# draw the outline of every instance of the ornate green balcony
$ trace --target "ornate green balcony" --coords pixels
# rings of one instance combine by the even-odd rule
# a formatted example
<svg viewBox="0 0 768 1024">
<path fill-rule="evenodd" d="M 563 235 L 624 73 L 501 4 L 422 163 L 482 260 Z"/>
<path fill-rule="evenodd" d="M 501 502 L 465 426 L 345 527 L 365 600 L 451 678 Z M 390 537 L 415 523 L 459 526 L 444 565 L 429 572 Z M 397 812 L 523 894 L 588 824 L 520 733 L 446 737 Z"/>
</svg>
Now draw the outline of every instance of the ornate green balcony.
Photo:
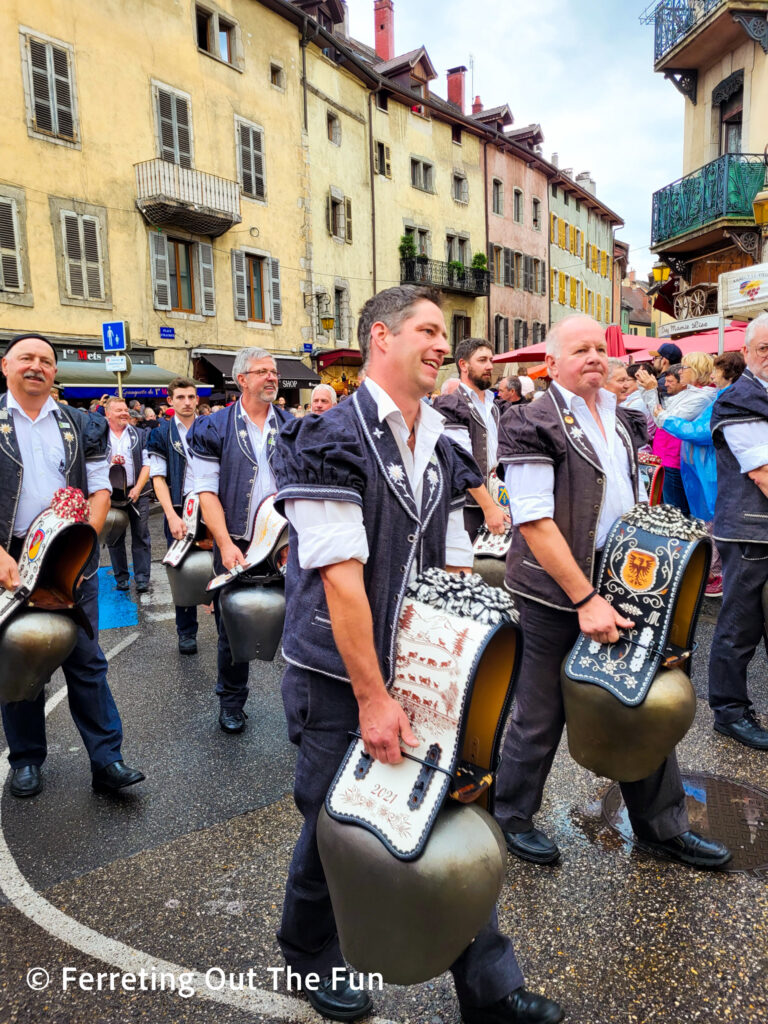
<svg viewBox="0 0 768 1024">
<path fill-rule="evenodd" d="M 655 61 L 659 61 L 680 42 L 715 8 L 725 0 L 661 0 L 653 12 L 655 35 Z"/>
<path fill-rule="evenodd" d="M 445 291 L 480 297 L 488 296 L 490 292 L 490 271 L 430 259 L 424 256 L 400 258 L 400 284 L 416 284 L 432 286 Z"/>
<path fill-rule="evenodd" d="M 713 225 L 718 221 L 753 222 L 752 201 L 763 185 L 765 168 L 762 154 L 727 154 L 657 191 L 653 194 L 651 245 L 654 250 L 676 238 Z"/>
</svg>

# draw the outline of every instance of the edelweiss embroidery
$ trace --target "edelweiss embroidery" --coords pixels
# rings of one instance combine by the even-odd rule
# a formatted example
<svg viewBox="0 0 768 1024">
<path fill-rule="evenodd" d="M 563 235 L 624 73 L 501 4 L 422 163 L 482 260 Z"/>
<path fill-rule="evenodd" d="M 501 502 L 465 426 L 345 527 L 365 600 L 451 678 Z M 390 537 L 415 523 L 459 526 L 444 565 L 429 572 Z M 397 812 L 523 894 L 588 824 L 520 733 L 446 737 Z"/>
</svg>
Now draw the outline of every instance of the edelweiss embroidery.
<svg viewBox="0 0 768 1024">
<path fill-rule="evenodd" d="M 375 428 L 373 431 L 374 436 L 378 439 L 379 439 L 383 436 L 383 432 L 380 428 Z"/>
</svg>

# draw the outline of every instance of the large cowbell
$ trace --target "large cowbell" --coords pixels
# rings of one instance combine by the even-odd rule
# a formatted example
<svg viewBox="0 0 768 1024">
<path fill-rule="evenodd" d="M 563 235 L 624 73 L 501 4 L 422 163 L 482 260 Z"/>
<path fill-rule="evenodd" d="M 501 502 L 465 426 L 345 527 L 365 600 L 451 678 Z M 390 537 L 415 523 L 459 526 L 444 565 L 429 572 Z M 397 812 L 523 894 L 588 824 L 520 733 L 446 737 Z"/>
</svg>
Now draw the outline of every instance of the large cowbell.
<svg viewBox="0 0 768 1024">
<path fill-rule="evenodd" d="M 200 514 L 199 497 L 190 494 L 185 500 L 182 517 L 185 528 L 185 536 L 171 545 L 163 560 L 165 566 L 173 601 L 177 607 L 188 607 L 210 603 L 211 598 L 206 589 L 214 570 L 209 532 Z"/>
<path fill-rule="evenodd" d="M 358 970 L 380 973 L 386 982 L 412 985 L 445 972 L 488 921 L 503 884 L 507 853 L 500 828 L 480 803 L 492 810 L 493 778 L 522 649 L 514 608 L 508 595 L 487 586 L 478 576 L 462 577 L 431 568 L 408 587 L 399 618 L 395 655 L 396 670 L 390 693 L 403 707 L 419 744 L 394 765 L 371 760 L 359 738 L 352 743 L 330 789 L 318 823 L 318 846 L 330 893 L 343 955 Z"/>
<path fill-rule="evenodd" d="M 581 634 L 564 664 L 561 676 L 569 750 L 575 761 L 598 775 L 623 782 L 639 781 L 656 771 L 692 725 L 696 709 L 696 698 L 689 676 L 694 633 L 708 575 L 711 553 L 710 542 L 702 523 L 688 519 L 670 506 L 638 506 L 616 522 L 606 541 L 597 588 L 621 615 L 635 621 L 634 629 L 622 632 L 616 644 L 601 644 Z"/>
<path fill-rule="evenodd" d="M 110 506 L 103 526 L 99 535 L 99 539 L 100 543 L 111 546 L 117 543 L 126 533 L 129 523 L 128 513 L 122 508 Z"/>
<path fill-rule="evenodd" d="M 76 644 L 78 624 L 92 633 L 90 624 L 75 605 L 75 588 L 98 543 L 96 532 L 88 523 L 76 523 L 63 518 L 48 508 L 30 526 L 19 561 L 20 586 L 14 591 L 7 591 L 0 595 L 0 703 L 35 699 L 51 675 L 71 653 Z"/>
</svg>

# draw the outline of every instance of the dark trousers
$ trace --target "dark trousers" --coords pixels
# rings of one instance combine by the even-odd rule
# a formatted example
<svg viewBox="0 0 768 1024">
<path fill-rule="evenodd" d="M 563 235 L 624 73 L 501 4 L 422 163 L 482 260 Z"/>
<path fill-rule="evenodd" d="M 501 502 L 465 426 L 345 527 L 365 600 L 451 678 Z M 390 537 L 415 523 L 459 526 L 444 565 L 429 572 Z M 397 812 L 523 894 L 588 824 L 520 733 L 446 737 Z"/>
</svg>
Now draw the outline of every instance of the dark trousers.
<svg viewBox="0 0 768 1024">
<path fill-rule="evenodd" d="M 464 509 L 464 526 L 473 544 L 481 527 L 485 521 L 485 518 L 482 509 L 477 506 L 466 505 Z"/>
<path fill-rule="evenodd" d="M 288 965 L 303 975 L 316 971 L 322 978 L 343 964 L 332 906 L 316 842 L 317 819 L 326 795 L 351 740 L 350 731 L 358 728 L 358 708 L 350 685 L 318 674 L 288 666 L 282 684 L 282 693 L 288 724 L 289 738 L 298 748 L 294 793 L 295 802 L 305 821 L 290 866 L 278 940 Z M 495 910 L 489 922 L 451 967 L 459 1000 L 465 1005 L 480 1006 L 495 1002 L 524 983 L 510 940 L 499 932 Z"/>
<path fill-rule="evenodd" d="M 747 670 L 762 637 L 768 650 L 761 599 L 763 587 L 768 580 L 768 543 L 717 542 L 723 568 L 723 597 L 710 652 L 709 673 L 709 703 L 717 722 L 727 724 L 737 721 L 753 706 L 747 692 Z"/>
<path fill-rule="evenodd" d="M 664 478 L 662 496 L 663 502 L 677 507 L 686 515 L 690 515 L 690 509 L 684 488 L 680 469 L 664 466 Z"/>
<path fill-rule="evenodd" d="M 175 617 L 177 634 L 179 639 L 196 638 L 198 629 L 197 606 L 175 606 Z M 169 549 L 174 540 L 169 528 L 167 520 L 164 516 L 164 531 Z"/>
<path fill-rule="evenodd" d="M 94 628 L 94 639 L 89 639 L 83 628 L 78 629 L 76 646 L 62 666 L 65 675 L 70 712 L 90 757 L 92 771 L 121 759 L 122 727 L 120 718 L 107 681 L 107 663 L 98 641 L 98 576 L 94 576 L 81 584 L 78 603 Z M 2 706 L 2 721 L 10 751 L 9 762 L 13 769 L 32 764 L 40 766 L 45 761 L 47 750 L 44 709 L 46 692 L 42 691 L 35 700 L 14 702 Z"/>
<path fill-rule="evenodd" d="M 221 709 L 230 711 L 241 710 L 247 701 L 248 692 L 249 662 L 234 662 L 225 626 L 221 617 L 219 603 L 219 591 L 214 591 L 213 601 L 215 617 L 218 633 L 217 665 L 218 671 L 216 693 L 219 697 Z"/>
<path fill-rule="evenodd" d="M 149 526 L 149 494 L 147 493 L 139 497 L 135 505 L 128 505 L 129 527 L 131 534 L 131 546 L 134 577 L 137 584 L 149 584 L 151 564 L 151 544 Z M 125 533 L 116 543 L 108 547 L 116 583 L 127 583 L 130 577 L 126 553 Z"/>
<path fill-rule="evenodd" d="M 518 599 L 525 645 L 516 695 L 516 700 L 502 751 L 502 760 L 496 782 L 495 815 L 504 831 L 524 832 L 532 828 L 532 818 L 540 809 L 544 787 L 562 735 L 565 719 L 560 683 L 561 664 L 577 639 L 579 630 L 577 614 L 557 610 L 527 599 Z M 673 752 L 658 770 L 641 781 L 621 784 L 621 790 L 634 831 L 645 838 L 664 840 L 683 833 L 689 828 L 682 784 L 676 758 Z"/>
</svg>

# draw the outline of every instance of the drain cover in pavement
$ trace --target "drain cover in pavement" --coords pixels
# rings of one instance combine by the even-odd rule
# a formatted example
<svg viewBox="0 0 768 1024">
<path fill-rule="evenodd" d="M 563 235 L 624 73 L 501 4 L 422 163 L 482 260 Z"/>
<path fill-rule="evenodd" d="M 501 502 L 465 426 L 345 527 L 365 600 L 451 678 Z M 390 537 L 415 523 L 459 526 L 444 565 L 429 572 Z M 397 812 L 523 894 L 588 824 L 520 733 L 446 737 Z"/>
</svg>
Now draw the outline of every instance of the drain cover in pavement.
<svg viewBox="0 0 768 1024">
<path fill-rule="evenodd" d="M 725 871 L 747 873 L 768 878 L 768 793 L 755 787 L 734 782 L 724 778 L 703 773 L 682 775 L 691 827 L 695 831 L 725 843 L 733 853 L 733 859 L 726 867 Z M 626 840 L 634 842 L 634 837 L 618 784 L 614 783 L 603 798 L 603 815 L 609 826 Z"/>
</svg>

